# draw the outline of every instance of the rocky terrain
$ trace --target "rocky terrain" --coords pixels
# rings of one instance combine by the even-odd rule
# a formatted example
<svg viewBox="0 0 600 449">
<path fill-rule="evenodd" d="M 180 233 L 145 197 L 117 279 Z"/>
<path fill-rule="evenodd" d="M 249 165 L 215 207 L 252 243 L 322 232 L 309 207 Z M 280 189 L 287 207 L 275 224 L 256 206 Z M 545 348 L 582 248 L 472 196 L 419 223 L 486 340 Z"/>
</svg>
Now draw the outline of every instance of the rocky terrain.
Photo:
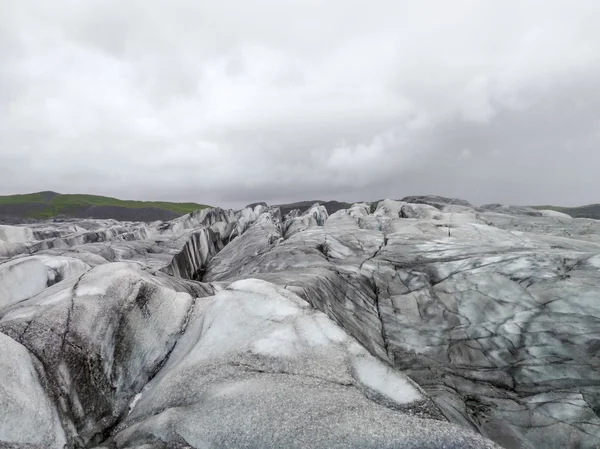
<svg viewBox="0 0 600 449">
<path fill-rule="evenodd" d="M 0 447 L 21 448 L 105 447 L 112 448 L 322 447 L 425 448 L 600 448 L 600 221 L 573 218 L 560 212 L 496 205 L 475 208 L 466 202 L 439 197 L 413 197 L 400 201 L 385 200 L 375 204 L 356 204 L 331 214 L 318 203 L 304 213 L 259 205 L 236 212 L 210 208 L 168 221 L 152 223 L 86 220 L 0 227 Z"/>
</svg>

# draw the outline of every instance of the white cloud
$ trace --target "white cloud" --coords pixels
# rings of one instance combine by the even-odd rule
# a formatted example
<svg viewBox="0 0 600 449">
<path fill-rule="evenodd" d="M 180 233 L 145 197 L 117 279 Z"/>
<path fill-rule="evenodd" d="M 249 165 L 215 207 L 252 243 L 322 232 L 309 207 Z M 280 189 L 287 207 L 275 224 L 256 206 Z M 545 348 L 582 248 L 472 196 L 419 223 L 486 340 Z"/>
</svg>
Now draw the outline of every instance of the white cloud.
<svg viewBox="0 0 600 449">
<path fill-rule="evenodd" d="M 168 1 L 64 0 L 60 2 L 0 0 L 0 56 L 4 62 L 0 81 L 0 193 L 48 189 L 207 202 L 228 205 L 265 199 L 295 200 L 310 194 L 323 197 L 360 194 L 361 198 L 393 197 L 439 189 L 436 193 L 469 196 L 472 187 L 464 177 L 485 171 L 472 180 L 496 179 L 497 184 L 480 185 L 475 196 L 483 201 L 554 201 L 544 196 L 554 191 L 557 200 L 588 201 L 574 176 L 563 192 L 555 188 L 556 178 L 529 170 L 534 161 L 563 153 L 567 139 L 584 160 L 598 158 L 593 144 L 598 135 L 592 117 L 597 108 L 600 35 L 595 22 L 600 4 L 585 0 L 566 10 L 560 1 L 343 1 Z M 527 197 L 498 187 L 520 173 L 531 175 Z M 469 170 L 442 163 L 457 147 L 469 148 Z M 502 153 L 517 151 L 511 170 L 489 162 L 502 146 Z M 573 171 L 588 169 L 584 166 L 571 161 Z M 571 129 L 559 129 L 567 120 Z"/>
</svg>

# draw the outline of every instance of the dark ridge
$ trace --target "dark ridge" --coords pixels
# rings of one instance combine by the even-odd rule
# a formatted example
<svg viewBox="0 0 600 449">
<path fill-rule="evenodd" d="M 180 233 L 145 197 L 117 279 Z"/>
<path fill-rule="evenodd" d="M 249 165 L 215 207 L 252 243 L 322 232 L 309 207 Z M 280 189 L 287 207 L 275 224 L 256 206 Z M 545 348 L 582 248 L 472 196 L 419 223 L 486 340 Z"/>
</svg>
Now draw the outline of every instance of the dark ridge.
<svg viewBox="0 0 600 449">
<path fill-rule="evenodd" d="M 468 201 L 460 199 L 446 197 L 434 195 L 420 195 L 418 196 L 408 196 L 400 200 L 409 203 L 422 204 L 426 204 L 441 209 L 447 205 L 461 205 L 459 206 L 473 207 Z"/>
<path fill-rule="evenodd" d="M 60 195 L 59 193 L 52 191 L 44 191 L 38 193 L 43 199 L 44 202 L 48 202 L 52 200 L 55 197 Z"/>
<path fill-rule="evenodd" d="M 41 212 L 45 210 L 47 204 L 39 203 L 17 203 L 15 204 L 0 204 L 0 219 L 11 220 L 18 220 L 19 217 L 24 217 L 29 216 L 37 212 Z"/>
<path fill-rule="evenodd" d="M 330 215 L 340 210 L 350 208 L 354 203 L 341 202 L 333 200 L 329 201 L 314 200 L 312 201 L 304 201 L 293 203 L 278 205 L 275 207 L 279 207 L 282 215 L 286 215 L 293 210 L 299 209 L 303 213 L 305 212 L 316 203 L 317 203 L 325 207 L 325 208 Z"/>
<path fill-rule="evenodd" d="M 539 206 L 532 206 L 532 208 L 539 210 L 552 210 L 564 213 L 574 218 L 585 218 L 600 219 L 600 204 L 592 204 L 588 205 L 574 207 L 563 207 L 547 205 Z"/>
<path fill-rule="evenodd" d="M 68 218 L 113 219 L 120 221 L 139 221 L 146 222 L 171 220 L 182 215 L 168 210 L 153 207 L 141 208 L 130 208 L 118 206 L 70 206 L 63 211 L 58 217 Z M 39 221 L 30 217 L 46 210 L 46 204 L 41 204 L 32 203 L 28 204 L 0 204 L 0 223 L 13 224 L 25 223 Z"/>
<path fill-rule="evenodd" d="M 181 215 L 171 211 L 152 207 L 144 208 L 129 208 L 117 206 L 91 206 L 69 215 L 79 218 L 112 219 L 123 221 L 139 221 L 146 222 L 171 220 Z"/>
<path fill-rule="evenodd" d="M 496 204 L 486 204 L 488 205 L 483 205 L 478 209 L 482 211 L 496 212 L 510 215 L 529 216 L 538 217 L 542 216 L 542 213 L 535 209 L 527 206 L 519 206 Z"/>
<path fill-rule="evenodd" d="M 256 203 L 252 203 L 245 206 L 245 208 L 249 208 L 254 209 L 256 206 L 261 205 L 267 207 L 268 207 L 268 204 L 265 202 L 254 202 Z"/>
</svg>

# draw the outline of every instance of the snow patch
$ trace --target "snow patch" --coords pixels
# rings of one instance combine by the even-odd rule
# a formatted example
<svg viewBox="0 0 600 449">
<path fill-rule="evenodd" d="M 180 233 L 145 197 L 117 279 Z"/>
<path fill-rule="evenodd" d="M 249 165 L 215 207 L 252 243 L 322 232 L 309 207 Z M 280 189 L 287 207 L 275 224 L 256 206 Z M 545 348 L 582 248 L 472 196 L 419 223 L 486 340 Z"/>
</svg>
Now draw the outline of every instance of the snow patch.
<svg viewBox="0 0 600 449">
<path fill-rule="evenodd" d="M 294 355 L 297 351 L 296 346 L 299 340 L 298 336 L 294 329 L 291 325 L 287 325 L 278 328 L 265 337 L 255 342 L 253 346 L 254 351 L 260 354 L 275 357 L 289 357 Z"/>
<path fill-rule="evenodd" d="M 23 243 L 28 242 L 34 240 L 34 236 L 32 230 L 29 228 L 17 226 L 0 225 L 0 240 L 9 243 Z"/>
<path fill-rule="evenodd" d="M 354 360 L 353 365 L 358 381 L 366 387 L 377 392 L 399 404 L 406 404 L 424 399 L 424 397 L 414 385 L 406 378 L 383 363 L 372 357 L 359 357 Z"/>
</svg>

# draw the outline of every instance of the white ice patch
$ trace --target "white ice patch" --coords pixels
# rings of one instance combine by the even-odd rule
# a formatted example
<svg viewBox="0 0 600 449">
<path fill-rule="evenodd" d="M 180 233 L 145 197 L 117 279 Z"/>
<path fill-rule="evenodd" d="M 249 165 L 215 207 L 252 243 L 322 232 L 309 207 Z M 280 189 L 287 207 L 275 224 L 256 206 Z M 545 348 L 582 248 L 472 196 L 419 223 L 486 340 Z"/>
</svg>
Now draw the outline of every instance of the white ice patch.
<svg viewBox="0 0 600 449">
<path fill-rule="evenodd" d="M 278 287 L 268 282 L 256 279 L 247 279 L 231 283 L 225 291 L 238 292 L 242 294 L 237 296 L 244 297 L 244 293 L 248 294 L 242 303 L 245 310 L 248 314 L 255 317 L 268 318 L 275 320 L 280 320 L 290 316 L 299 314 L 302 308 L 309 308 L 308 304 L 292 292 L 281 287 Z"/>
<path fill-rule="evenodd" d="M 289 357 L 294 355 L 297 351 L 298 336 L 294 329 L 291 325 L 287 325 L 278 328 L 265 337 L 255 342 L 253 348 L 256 353 L 269 356 L 278 357 Z"/>
<path fill-rule="evenodd" d="M 337 344 L 345 342 L 348 338 L 347 334 L 330 320 L 327 316 L 320 314 L 316 314 L 306 317 L 302 317 L 297 321 L 296 326 L 298 332 L 303 341 L 310 347 L 323 347 L 333 343 Z"/>
<path fill-rule="evenodd" d="M 47 285 L 48 279 L 47 268 L 39 259 L 27 258 L 19 259 L 0 265 L 0 307 L 6 306 L 28 298 L 42 291 Z"/>
<path fill-rule="evenodd" d="M 379 393 L 399 404 L 406 404 L 424 399 L 424 397 L 410 381 L 394 370 L 371 356 L 359 357 L 354 360 L 353 364 L 358 381 L 366 387 Z"/>
<path fill-rule="evenodd" d="M 335 259 L 344 259 L 353 256 L 354 252 L 352 248 L 339 242 L 336 238 L 329 238 L 326 240 L 328 252 L 328 256 Z"/>
<path fill-rule="evenodd" d="M 17 320 L 27 320 L 34 317 L 36 311 L 35 307 L 20 307 L 16 309 L 5 314 L 0 320 L 0 322 L 6 321 Z"/>
<path fill-rule="evenodd" d="M 129 412 L 127 413 L 131 413 L 131 412 L 135 407 L 138 402 L 141 398 L 142 397 L 142 393 L 141 392 L 137 394 L 136 394 L 134 398 L 131 402 L 129 406 Z"/>
<path fill-rule="evenodd" d="M 0 225 L 0 241 L 11 243 L 23 243 L 34 240 L 33 233 L 31 229 L 29 228 L 17 226 Z"/>
<path fill-rule="evenodd" d="M 85 285 L 78 285 L 76 293 L 78 297 L 85 296 L 100 296 L 105 295 L 109 286 L 108 284 L 104 285 L 100 284 L 94 284 L 90 283 Z"/>
<path fill-rule="evenodd" d="M 596 255 L 587 259 L 587 264 L 592 267 L 598 269 L 600 269 L 600 255 Z"/>
<path fill-rule="evenodd" d="M 574 218 L 570 216 L 570 215 L 556 211 L 552 210 L 546 210 L 548 209 L 544 210 L 539 210 L 543 217 L 550 217 L 563 219 L 570 220 Z"/>
<path fill-rule="evenodd" d="M 4 334 L 0 333 L 0 371 L 2 379 L 0 383 L 0 442 L 11 442 L 18 446 L 25 443 L 40 447 L 60 449 L 66 446 L 66 439 L 55 406 L 49 398 L 41 385 L 30 355 L 26 348 Z"/>
<path fill-rule="evenodd" d="M 390 200 L 386 199 L 379 202 L 376 210 L 373 215 L 376 216 L 387 216 L 394 219 L 400 217 L 401 207 L 408 203 L 398 201 Z"/>
</svg>

